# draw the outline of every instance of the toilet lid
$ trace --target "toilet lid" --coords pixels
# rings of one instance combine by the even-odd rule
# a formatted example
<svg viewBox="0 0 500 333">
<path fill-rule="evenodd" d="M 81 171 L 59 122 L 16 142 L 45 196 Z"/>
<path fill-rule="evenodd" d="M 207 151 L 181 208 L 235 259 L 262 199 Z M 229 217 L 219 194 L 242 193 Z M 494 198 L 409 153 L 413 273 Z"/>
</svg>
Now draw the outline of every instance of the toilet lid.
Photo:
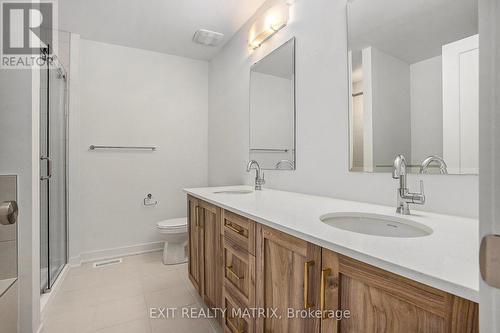
<svg viewBox="0 0 500 333">
<path fill-rule="evenodd" d="M 187 218 L 174 218 L 176 219 L 171 219 L 165 220 L 158 222 L 157 223 L 158 228 L 173 229 L 183 228 L 187 226 Z"/>
</svg>

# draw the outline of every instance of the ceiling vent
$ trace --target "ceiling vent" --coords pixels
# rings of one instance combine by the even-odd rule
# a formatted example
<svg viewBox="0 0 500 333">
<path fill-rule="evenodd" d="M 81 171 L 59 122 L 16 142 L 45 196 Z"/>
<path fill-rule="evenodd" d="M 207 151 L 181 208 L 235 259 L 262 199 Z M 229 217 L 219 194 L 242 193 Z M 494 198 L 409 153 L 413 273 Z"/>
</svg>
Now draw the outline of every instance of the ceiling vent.
<svg viewBox="0 0 500 333">
<path fill-rule="evenodd" d="M 200 44 L 208 46 L 216 46 L 221 42 L 224 37 L 224 34 L 208 30 L 203 29 L 199 29 L 201 30 L 196 31 L 193 37 L 193 41 Z"/>
</svg>

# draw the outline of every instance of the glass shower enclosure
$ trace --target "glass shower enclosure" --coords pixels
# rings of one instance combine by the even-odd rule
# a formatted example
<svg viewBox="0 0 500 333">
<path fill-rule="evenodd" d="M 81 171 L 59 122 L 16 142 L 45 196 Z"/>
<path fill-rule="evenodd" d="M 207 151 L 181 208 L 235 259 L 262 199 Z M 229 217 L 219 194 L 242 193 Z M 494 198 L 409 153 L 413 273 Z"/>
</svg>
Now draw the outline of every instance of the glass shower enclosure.
<svg viewBox="0 0 500 333">
<path fill-rule="evenodd" d="M 67 215 L 67 142 L 68 125 L 67 98 L 68 91 L 66 70 L 55 55 L 48 55 L 47 49 L 41 49 L 42 54 L 47 60 L 40 72 L 40 194 L 40 270 L 41 293 L 49 292 L 68 260 Z"/>
</svg>

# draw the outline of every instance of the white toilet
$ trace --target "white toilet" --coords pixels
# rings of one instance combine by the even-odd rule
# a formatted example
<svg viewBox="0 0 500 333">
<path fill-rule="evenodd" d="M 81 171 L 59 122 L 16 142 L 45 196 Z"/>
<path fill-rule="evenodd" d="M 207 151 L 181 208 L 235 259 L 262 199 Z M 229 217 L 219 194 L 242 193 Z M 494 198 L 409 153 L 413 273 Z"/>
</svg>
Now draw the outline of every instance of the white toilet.
<svg viewBox="0 0 500 333">
<path fill-rule="evenodd" d="M 176 218 L 157 222 L 157 229 L 162 236 L 165 242 L 163 254 L 163 263 L 166 265 L 170 265 L 184 263 L 188 260 L 187 256 L 188 250 L 187 246 L 188 242 L 188 235 L 187 218 Z"/>
</svg>

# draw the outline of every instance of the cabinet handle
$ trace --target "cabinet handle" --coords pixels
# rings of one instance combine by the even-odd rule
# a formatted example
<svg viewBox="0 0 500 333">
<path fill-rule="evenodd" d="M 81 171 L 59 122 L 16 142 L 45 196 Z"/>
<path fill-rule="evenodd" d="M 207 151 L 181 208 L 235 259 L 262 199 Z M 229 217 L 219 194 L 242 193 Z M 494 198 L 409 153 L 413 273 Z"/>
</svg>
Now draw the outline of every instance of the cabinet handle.
<svg viewBox="0 0 500 333">
<path fill-rule="evenodd" d="M 240 280 L 244 279 L 244 276 L 240 276 L 233 270 L 233 266 L 231 265 L 226 267 L 227 272 L 229 273 L 238 280 Z"/>
<path fill-rule="evenodd" d="M 228 325 L 231 329 L 233 332 L 238 333 L 244 333 L 244 330 L 239 329 L 231 320 L 232 319 L 228 317 L 226 321 Z"/>
<path fill-rule="evenodd" d="M 310 267 L 313 267 L 315 263 L 313 260 L 304 263 L 304 308 L 306 309 L 310 308 L 314 306 L 314 303 L 309 303 L 309 281 L 310 281 L 309 277 L 309 273 Z"/>
<path fill-rule="evenodd" d="M 322 319 L 326 319 L 325 312 L 325 302 L 326 294 L 325 296 L 326 290 L 326 277 L 330 275 L 331 273 L 331 269 L 327 268 L 328 269 L 323 269 L 321 273 L 321 283 L 320 287 L 321 291 L 320 298 L 320 305 L 321 317 Z"/>
<path fill-rule="evenodd" d="M 199 206 L 195 206 L 195 223 L 196 227 L 199 227 Z"/>
<path fill-rule="evenodd" d="M 203 229 L 203 225 L 200 223 L 199 210 L 199 206 L 197 206 L 195 207 L 196 217 L 196 226 L 201 229 Z"/>
<path fill-rule="evenodd" d="M 243 235 L 244 231 L 245 230 L 240 230 L 236 228 L 231 224 L 226 224 L 226 227 L 233 231 L 234 232 L 240 235 Z"/>
</svg>

